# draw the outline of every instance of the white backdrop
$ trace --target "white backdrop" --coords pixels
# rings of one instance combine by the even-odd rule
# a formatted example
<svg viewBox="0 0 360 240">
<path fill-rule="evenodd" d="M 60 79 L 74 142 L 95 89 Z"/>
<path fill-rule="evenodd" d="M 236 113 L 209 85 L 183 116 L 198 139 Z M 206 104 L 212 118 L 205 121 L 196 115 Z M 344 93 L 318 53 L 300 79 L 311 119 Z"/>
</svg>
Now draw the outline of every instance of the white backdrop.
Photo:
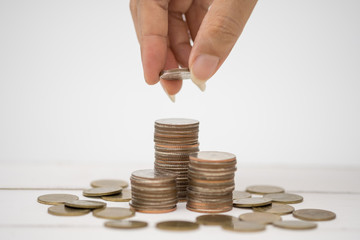
<svg viewBox="0 0 360 240">
<path fill-rule="evenodd" d="M 222 68 L 209 82 L 205 93 L 200 92 L 189 80 L 178 95 L 176 104 L 171 103 L 159 85 L 149 86 L 143 81 L 139 49 L 132 23 L 127 0 L 51 0 L 0 0 L 0 162 L 72 162 L 79 163 L 98 162 L 115 163 L 133 161 L 150 165 L 153 161 L 153 121 L 158 118 L 169 117 L 188 117 L 200 120 L 200 141 L 202 150 L 220 150 L 236 153 L 240 164 L 275 165 L 285 164 L 290 165 L 312 164 L 317 165 L 360 165 L 360 1 L 354 0 L 311 0 L 293 1 L 283 0 L 259 1 L 240 39 Z"/>
</svg>

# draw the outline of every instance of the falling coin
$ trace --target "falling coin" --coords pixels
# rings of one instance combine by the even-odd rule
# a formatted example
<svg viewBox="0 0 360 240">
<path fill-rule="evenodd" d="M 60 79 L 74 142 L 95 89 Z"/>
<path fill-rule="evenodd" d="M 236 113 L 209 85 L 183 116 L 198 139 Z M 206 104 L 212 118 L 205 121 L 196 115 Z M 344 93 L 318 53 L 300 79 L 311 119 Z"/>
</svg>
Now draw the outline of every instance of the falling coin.
<svg viewBox="0 0 360 240">
<path fill-rule="evenodd" d="M 40 203 L 50 205 L 56 205 L 63 204 L 68 201 L 78 200 L 79 199 L 76 195 L 66 194 L 48 194 L 40 196 L 39 196 L 37 200 Z"/>
<path fill-rule="evenodd" d="M 241 221 L 238 219 L 236 219 L 232 221 L 224 224 L 222 226 L 223 229 L 228 230 L 240 232 L 253 232 L 262 231 L 266 229 L 266 226 L 263 224 L 255 222 L 251 222 Z"/>
<path fill-rule="evenodd" d="M 48 208 L 48 213 L 53 215 L 60 216 L 79 216 L 84 215 L 89 213 L 91 211 L 88 209 L 79 209 L 66 207 L 66 206 L 62 204 L 63 205 L 55 205 Z"/>
<path fill-rule="evenodd" d="M 247 187 L 246 191 L 250 193 L 258 194 L 262 194 L 262 195 L 266 194 L 275 193 L 283 193 L 285 190 L 283 188 L 275 186 L 267 185 L 255 185 Z"/>
<path fill-rule="evenodd" d="M 257 212 L 265 212 L 279 215 L 283 215 L 292 213 L 294 210 L 295 209 L 291 206 L 284 204 L 276 203 L 272 203 L 271 205 L 259 207 L 253 207 L 253 210 Z"/>
<path fill-rule="evenodd" d="M 203 215 L 199 216 L 196 218 L 196 222 L 199 224 L 206 225 L 222 225 L 226 223 L 231 222 L 235 219 L 237 219 L 234 217 L 229 215 L 215 214 L 209 214 L 207 215 Z"/>
<path fill-rule="evenodd" d="M 71 201 L 65 202 L 65 206 L 75 208 L 91 209 L 102 208 L 106 206 L 106 203 L 98 201 L 84 200 L 73 200 L 75 201 Z"/>
<path fill-rule="evenodd" d="M 336 214 L 330 211 L 318 209 L 300 209 L 293 212 L 293 216 L 300 219 L 310 221 L 324 221 L 331 220 L 336 218 Z"/>
<path fill-rule="evenodd" d="M 253 197 L 255 198 L 250 198 L 238 199 L 233 201 L 233 206 L 236 207 L 250 207 L 265 206 L 271 204 L 272 200 L 268 198 L 258 197 Z"/>
<path fill-rule="evenodd" d="M 277 227 L 287 229 L 298 230 L 313 229 L 317 227 L 317 224 L 315 223 L 302 221 L 292 220 L 287 220 L 285 221 L 277 221 L 273 222 L 273 225 Z"/>
<path fill-rule="evenodd" d="M 270 224 L 276 221 L 280 221 L 283 219 L 278 215 L 272 214 L 270 213 L 258 212 L 255 212 L 251 213 L 246 213 L 239 216 L 240 219 L 244 221 L 251 222 L 256 222 L 262 224 Z"/>
<path fill-rule="evenodd" d="M 148 223 L 143 221 L 122 220 L 116 220 L 118 221 L 108 221 L 104 223 L 105 228 L 106 227 L 113 228 L 126 229 L 130 229 L 143 228 L 148 226 Z"/>
<path fill-rule="evenodd" d="M 91 186 L 95 188 L 100 187 L 116 187 L 127 188 L 128 186 L 128 182 L 123 180 L 111 179 L 99 179 L 101 180 L 96 180 L 91 182 Z"/>
<path fill-rule="evenodd" d="M 123 189 L 119 194 L 107 196 L 103 196 L 101 197 L 103 200 L 117 202 L 127 202 L 131 200 L 131 190 L 129 189 Z"/>
<path fill-rule="evenodd" d="M 126 208 L 116 207 L 109 207 L 105 208 L 97 209 L 93 211 L 93 215 L 96 217 L 108 219 L 114 219 L 116 220 L 123 219 L 131 217 L 135 215 L 135 212 L 130 209 Z"/>
<path fill-rule="evenodd" d="M 121 192 L 122 190 L 122 188 L 120 187 L 99 187 L 95 188 L 87 189 L 83 191 L 83 195 L 87 197 L 99 197 L 104 196 L 117 194 Z"/>
<path fill-rule="evenodd" d="M 190 79 L 191 77 L 190 72 L 188 68 L 174 68 L 176 69 L 163 70 L 160 74 L 160 78 L 166 80 L 179 80 Z"/>
<path fill-rule="evenodd" d="M 199 224 L 194 222 L 184 221 L 163 221 L 165 222 L 160 222 L 156 224 L 156 227 L 163 230 L 184 231 L 199 229 Z"/>
<path fill-rule="evenodd" d="M 268 194 L 264 195 L 264 197 L 269 198 L 274 202 L 281 203 L 293 204 L 302 202 L 303 201 L 303 197 L 299 195 L 295 194 L 283 193 L 275 193 L 271 194 Z"/>
<path fill-rule="evenodd" d="M 251 198 L 251 194 L 247 192 L 235 190 L 233 192 L 233 200 L 235 200 L 247 198 Z"/>
</svg>

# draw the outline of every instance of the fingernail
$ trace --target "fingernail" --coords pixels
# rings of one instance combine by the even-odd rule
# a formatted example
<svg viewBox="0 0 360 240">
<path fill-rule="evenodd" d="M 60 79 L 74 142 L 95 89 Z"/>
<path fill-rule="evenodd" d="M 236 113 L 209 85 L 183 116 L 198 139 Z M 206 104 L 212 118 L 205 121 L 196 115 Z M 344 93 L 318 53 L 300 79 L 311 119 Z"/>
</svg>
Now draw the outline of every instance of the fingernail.
<svg viewBox="0 0 360 240">
<path fill-rule="evenodd" d="M 202 54 L 197 57 L 191 67 L 191 72 L 192 80 L 200 89 L 200 90 L 204 91 L 206 87 L 205 83 L 215 72 L 217 68 L 220 59 L 218 57 L 211 55 L 206 54 Z"/>
<path fill-rule="evenodd" d="M 165 92 L 169 98 L 174 104 L 175 102 L 175 95 L 172 95 L 168 94 L 168 93 L 164 88 Z"/>
</svg>

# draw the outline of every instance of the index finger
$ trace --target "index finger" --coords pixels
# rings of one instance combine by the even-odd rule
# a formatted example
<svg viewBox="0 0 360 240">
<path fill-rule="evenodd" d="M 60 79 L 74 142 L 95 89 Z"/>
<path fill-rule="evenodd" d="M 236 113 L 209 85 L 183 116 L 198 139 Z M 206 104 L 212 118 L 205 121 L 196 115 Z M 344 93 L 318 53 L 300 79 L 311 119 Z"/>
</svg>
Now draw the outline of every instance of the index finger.
<svg viewBox="0 0 360 240">
<path fill-rule="evenodd" d="M 138 10 L 137 15 L 139 24 L 141 55 L 145 79 L 148 84 L 154 84 L 159 82 L 159 74 L 164 67 L 166 59 L 167 50 L 168 22 L 168 6 L 169 0 L 139 0 Z"/>
</svg>

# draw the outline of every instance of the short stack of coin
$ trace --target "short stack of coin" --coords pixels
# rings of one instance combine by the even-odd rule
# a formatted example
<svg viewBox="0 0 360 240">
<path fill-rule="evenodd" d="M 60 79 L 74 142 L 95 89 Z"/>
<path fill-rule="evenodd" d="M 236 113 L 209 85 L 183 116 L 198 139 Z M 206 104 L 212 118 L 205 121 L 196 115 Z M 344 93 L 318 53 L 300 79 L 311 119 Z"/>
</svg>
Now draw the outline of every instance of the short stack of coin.
<svg viewBox="0 0 360 240">
<path fill-rule="evenodd" d="M 187 209 L 198 212 L 211 213 L 217 213 L 229 211 L 232 209 L 233 200 L 232 193 L 235 187 L 234 181 L 234 177 L 236 169 L 236 156 L 230 153 L 211 151 L 202 151 L 190 155 L 189 170 L 188 179 L 189 177 Z"/>
<path fill-rule="evenodd" d="M 168 119 L 160 119 L 155 122 L 154 143 L 155 141 L 155 161 L 154 166 L 156 170 L 164 170 L 173 172 L 177 174 L 177 181 L 178 199 L 182 201 L 186 200 L 187 192 L 188 180 L 187 176 L 188 172 L 189 154 L 194 153 L 199 151 L 198 132 L 199 134 L 199 121 L 191 119 L 175 118 L 170 118 Z"/>
<path fill-rule="evenodd" d="M 143 170 L 138 170 L 132 173 L 130 180 L 131 180 L 131 189 L 132 199 L 130 203 L 131 208 L 139 212 L 148 213 L 164 213 L 173 211 L 176 209 L 177 199 L 176 175 L 171 173 L 166 173 L 155 170 L 149 169 Z"/>
</svg>

